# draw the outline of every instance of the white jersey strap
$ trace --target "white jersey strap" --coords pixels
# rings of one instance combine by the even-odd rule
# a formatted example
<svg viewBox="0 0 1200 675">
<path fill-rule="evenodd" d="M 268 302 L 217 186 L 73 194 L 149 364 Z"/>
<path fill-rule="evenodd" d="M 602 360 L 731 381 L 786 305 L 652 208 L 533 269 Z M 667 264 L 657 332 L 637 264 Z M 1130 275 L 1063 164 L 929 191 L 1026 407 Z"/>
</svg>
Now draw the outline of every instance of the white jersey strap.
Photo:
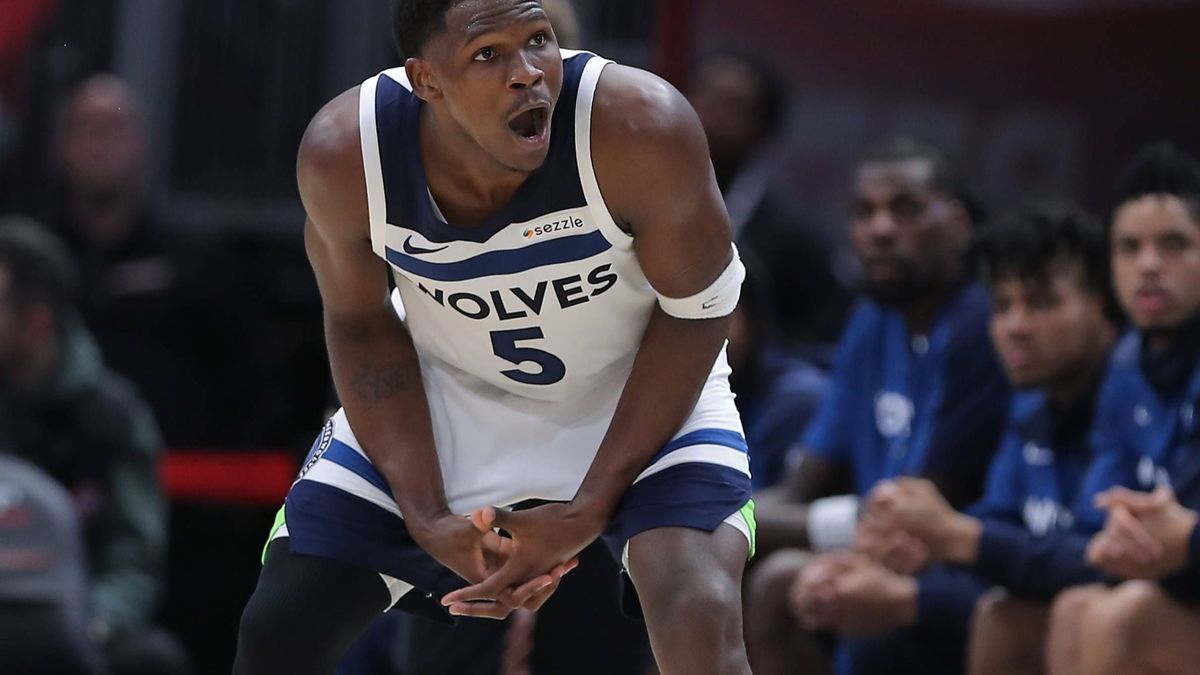
<svg viewBox="0 0 1200 675">
<path fill-rule="evenodd" d="M 385 238 L 387 208 L 376 123 L 376 91 L 379 75 L 365 80 L 360 87 L 359 110 L 359 126 L 370 223 L 370 236 L 373 250 L 379 256 L 386 259 Z"/>
</svg>

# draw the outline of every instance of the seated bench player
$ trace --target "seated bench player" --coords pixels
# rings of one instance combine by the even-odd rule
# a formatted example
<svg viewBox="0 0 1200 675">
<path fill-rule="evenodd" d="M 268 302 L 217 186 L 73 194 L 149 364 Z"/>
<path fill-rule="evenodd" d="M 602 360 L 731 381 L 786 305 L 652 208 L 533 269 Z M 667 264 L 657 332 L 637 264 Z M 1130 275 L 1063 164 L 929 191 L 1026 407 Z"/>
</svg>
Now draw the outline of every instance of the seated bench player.
<svg viewBox="0 0 1200 675">
<path fill-rule="evenodd" d="M 828 657 L 810 640 L 802 638 L 785 593 L 809 559 L 809 552 L 849 547 L 854 539 L 858 496 L 864 495 L 880 480 L 905 474 L 930 477 L 961 507 L 977 498 L 1006 414 L 1010 394 L 988 336 L 988 304 L 985 290 L 972 280 L 964 254 L 980 214 L 968 191 L 940 151 L 914 141 L 891 140 L 870 151 L 857 166 L 850 234 L 854 248 L 865 269 L 866 297 L 858 305 L 839 344 L 830 387 L 781 485 L 756 494 L 760 552 L 772 554 L 753 569 L 747 593 L 747 640 L 755 673 L 795 672 L 822 666 Z M 904 554 L 913 547 L 891 537 L 857 542 L 883 556 Z"/>
<path fill-rule="evenodd" d="M 962 654 L 957 662 L 927 663 L 937 642 L 961 643 L 969 626 L 969 664 L 971 673 L 1040 672 L 1049 598 L 1060 589 L 1095 577 L 1080 559 L 1073 565 L 1031 564 L 1032 552 L 1050 545 L 1063 534 L 1081 531 L 1080 542 L 1095 529 L 1077 522 L 1083 480 L 1092 460 L 1089 432 L 1099 384 L 1117 334 L 1115 309 L 1109 298 L 1107 249 L 1104 231 L 1096 221 L 1071 207 L 1044 207 L 1004 221 L 981 238 L 976 248 L 979 267 L 992 299 L 991 333 L 1011 384 L 1017 389 L 1003 441 L 991 466 L 984 497 L 963 514 L 954 510 L 929 481 L 901 478 L 882 484 L 873 491 L 863 527 L 905 531 L 925 543 L 933 560 L 950 566 L 917 576 L 905 599 L 905 631 L 889 640 L 862 640 L 849 650 L 859 666 L 851 672 L 864 672 L 865 663 L 890 657 L 930 671 L 958 672 L 964 667 Z"/>
</svg>

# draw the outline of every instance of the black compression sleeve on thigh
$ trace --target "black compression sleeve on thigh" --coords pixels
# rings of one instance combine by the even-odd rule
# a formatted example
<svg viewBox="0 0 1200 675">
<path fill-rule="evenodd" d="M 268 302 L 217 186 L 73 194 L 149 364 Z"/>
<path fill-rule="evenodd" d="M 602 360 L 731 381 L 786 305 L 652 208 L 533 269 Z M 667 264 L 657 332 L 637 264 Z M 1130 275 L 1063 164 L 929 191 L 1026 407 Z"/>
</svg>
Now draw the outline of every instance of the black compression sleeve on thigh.
<svg viewBox="0 0 1200 675">
<path fill-rule="evenodd" d="M 375 618 L 387 608 L 391 597 L 378 573 L 327 558 L 290 554 L 287 538 L 271 543 L 256 589 L 243 612 L 238 640 L 238 652 L 233 671 L 234 675 L 262 675 L 284 673 L 291 675 L 333 675 L 343 654 Z"/>
</svg>

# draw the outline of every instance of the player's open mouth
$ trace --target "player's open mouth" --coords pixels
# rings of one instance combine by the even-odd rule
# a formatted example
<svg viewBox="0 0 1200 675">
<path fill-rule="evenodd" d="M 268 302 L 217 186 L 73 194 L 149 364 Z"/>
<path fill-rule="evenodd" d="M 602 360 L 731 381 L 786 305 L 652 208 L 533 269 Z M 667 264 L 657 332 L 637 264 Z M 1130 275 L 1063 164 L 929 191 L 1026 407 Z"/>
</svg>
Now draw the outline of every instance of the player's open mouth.
<svg viewBox="0 0 1200 675">
<path fill-rule="evenodd" d="M 548 128 L 548 106 L 540 105 L 521 112 L 509 120 L 509 128 L 522 139 L 533 144 L 539 144 L 546 139 Z"/>
</svg>

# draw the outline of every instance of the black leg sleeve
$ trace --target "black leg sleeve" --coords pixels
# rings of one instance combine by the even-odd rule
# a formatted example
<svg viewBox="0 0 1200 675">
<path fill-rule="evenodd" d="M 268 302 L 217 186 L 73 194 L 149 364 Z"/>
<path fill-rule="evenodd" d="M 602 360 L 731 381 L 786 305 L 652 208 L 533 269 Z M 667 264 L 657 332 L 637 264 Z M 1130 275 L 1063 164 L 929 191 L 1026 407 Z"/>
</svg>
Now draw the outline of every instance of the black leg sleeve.
<svg viewBox="0 0 1200 675">
<path fill-rule="evenodd" d="M 243 611 L 233 675 L 332 675 L 344 653 L 373 620 L 387 608 L 391 597 L 378 573 L 327 558 L 290 554 L 288 539 L 282 538 L 270 544 L 257 587 Z"/>
</svg>

